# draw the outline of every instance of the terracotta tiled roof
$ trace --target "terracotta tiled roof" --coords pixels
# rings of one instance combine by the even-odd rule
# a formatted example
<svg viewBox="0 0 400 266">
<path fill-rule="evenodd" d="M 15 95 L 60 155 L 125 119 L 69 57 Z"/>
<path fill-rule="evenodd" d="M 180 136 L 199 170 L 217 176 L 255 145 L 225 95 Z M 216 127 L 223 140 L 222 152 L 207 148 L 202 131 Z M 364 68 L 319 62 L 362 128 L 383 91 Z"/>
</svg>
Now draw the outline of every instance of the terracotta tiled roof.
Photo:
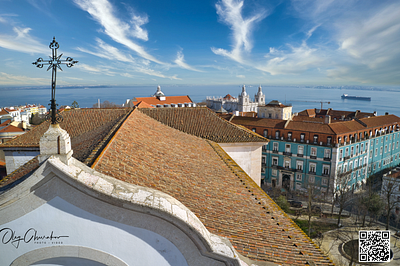
<svg viewBox="0 0 400 266">
<path fill-rule="evenodd" d="M 147 104 L 156 106 L 158 104 L 164 105 L 165 104 L 169 104 L 188 103 L 192 103 L 192 101 L 189 96 L 165 96 L 165 100 L 161 101 L 157 97 L 153 96 L 151 97 L 136 97 L 136 100 L 138 103 L 142 101 L 147 103 Z M 136 103 L 134 102 L 132 103 L 136 105 Z"/>
<path fill-rule="evenodd" d="M 95 170 L 126 182 L 156 189 L 165 192 L 179 200 L 192 211 L 204 224 L 210 232 L 228 238 L 236 249 L 241 254 L 255 260 L 270 261 L 285 265 L 304 265 L 308 262 L 314 261 L 318 265 L 333 265 L 330 261 L 277 205 L 251 179 L 216 143 L 187 134 L 164 125 L 142 113 L 137 109 L 130 114 L 93 166 Z"/>
<path fill-rule="evenodd" d="M 141 101 L 135 105 L 137 106 L 135 107 L 142 108 L 156 108 L 152 106 L 151 105 L 146 103 L 147 102 Z"/>
<path fill-rule="evenodd" d="M 10 118 L 9 120 L 7 120 L 0 124 L 0 127 L 6 126 L 11 123 L 11 122 Z"/>
<path fill-rule="evenodd" d="M 0 115 L 5 115 L 9 114 L 6 109 L 3 108 L 0 112 Z"/>
<path fill-rule="evenodd" d="M 236 98 L 229 94 L 228 94 L 222 99 L 227 100 L 229 100 L 236 99 Z"/>
<path fill-rule="evenodd" d="M 306 132 L 321 133 L 328 134 L 332 134 L 334 133 L 330 126 L 330 124 L 318 123 L 313 122 L 309 121 L 298 122 L 294 121 L 290 121 L 287 126 L 286 129 L 290 130 L 294 130 Z"/>
<path fill-rule="evenodd" d="M 9 125 L 5 127 L 1 129 L 0 128 L 0 133 L 7 132 L 24 132 L 24 130 L 20 128 L 16 127 L 12 125 Z"/>
<path fill-rule="evenodd" d="M 214 141 L 218 143 L 250 142 L 268 142 L 268 140 L 253 132 L 243 127 L 240 127 L 220 118 L 214 112 L 207 108 L 156 108 L 152 109 L 139 109 L 140 111 L 164 124 L 189 134 Z"/>
<path fill-rule="evenodd" d="M 231 119 L 232 123 L 240 125 L 249 126 L 257 126 L 262 127 L 275 128 L 279 129 L 280 128 L 284 128 L 286 121 L 287 120 L 273 119 L 261 118 L 257 118 L 238 116 L 236 116 Z"/>
<path fill-rule="evenodd" d="M 383 115 L 381 116 L 372 116 L 368 118 L 361 118 L 360 121 L 361 121 L 367 125 L 369 127 L 377 127 L 381 126 L 392 125 L 396 123 L 400 123 L 400 118 L 395 115 Z"/>
<path fill-rule="evenodd" d="M 66 111 L 61 113 L 63 117 L 64 121 L 60 123 L 60 126 L 70 134 L 72 147 L 74 152 L 73 155 L 76 159 L 83 161 L 90 155 L 93 150 L 105 137 L 109 132 L 131 109 L 125 108 L 119 108 L 115 109 L 74 109 L 70 111 Z M 46 121 L 32 129 L 32 130 L 20 136 L 1 145 L 0 148 L 7 147 L 28 147 L 39 148 L 39 144 L 40 138 L 49 127 L 50 122 Z"/>
<path fill-rule="evenodd" d="M 24 177 L 25 177 L 31 173 L 39 167 L 39 161 L 37 157 L 38 156 L 36 156 L 25 164 L 14 171 L 2 179 L 0 181 L 0 188 L 3 188 L 11 184 L 15 185 L 19 182 L 16 181 L 20 181 L 24 179 Z"/>
</svg>

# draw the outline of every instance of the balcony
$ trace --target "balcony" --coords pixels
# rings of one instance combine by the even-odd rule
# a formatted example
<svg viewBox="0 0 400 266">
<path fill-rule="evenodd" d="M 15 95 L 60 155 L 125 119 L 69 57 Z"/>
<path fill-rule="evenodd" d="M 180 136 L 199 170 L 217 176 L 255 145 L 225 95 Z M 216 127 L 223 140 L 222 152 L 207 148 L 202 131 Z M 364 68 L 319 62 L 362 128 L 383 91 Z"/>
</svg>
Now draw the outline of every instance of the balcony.
<svg viewBox="0 0 400 266">
<path fill-rule="evenodd" d="M 317 156 L 315 155 L 310 155 L 310 159 L 317 159 Z"/>
<path fill-rule="evenodd" d="M 283 155 L 292 156 L 292 153 L 290 152 L 285 151 L 284 153 L 283 151 Z"/>
<path fill-rule="evenodd" d="M 278 153 L 280 152 L 277 150 L 273 150 L 272 152 L 277 154 Z"/>
<path fill-rule="evenodd" d="M 332 159 L 329 157 L 324 157 L 323 160 L 326 161 L 330 161 Z"/>
<path fill-rule="evenodd" d="M 311 170 L 307 173 L 309 174 L 316 175 L 316 172 L 312 170 Z"/>
<path fill-rule="evenodd" d="M 297 157 L 303 157 L 305 155 L 301 154 L 297 154 Z"/>
<path fill-rule="evenodd" d="M 329 173 L 322 173 L 322 176 L 325 177 L 329 177 Z"/>
</svg>

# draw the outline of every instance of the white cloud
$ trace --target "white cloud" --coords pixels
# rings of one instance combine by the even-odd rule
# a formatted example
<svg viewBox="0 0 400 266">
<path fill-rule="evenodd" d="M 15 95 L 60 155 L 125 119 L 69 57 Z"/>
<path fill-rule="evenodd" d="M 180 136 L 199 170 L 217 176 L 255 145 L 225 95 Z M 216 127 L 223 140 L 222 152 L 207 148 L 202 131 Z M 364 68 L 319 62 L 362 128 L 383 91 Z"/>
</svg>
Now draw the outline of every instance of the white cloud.
<svg viewBox="0 0 400 266">
<path fill-rule="evenodd" d="M 310 68 L 319 66 L 324 60 L 317 49 L 308 47 L 304 41 L 300 47 L 294 47 L 289 45 L 290 51 L 284 51 L 278 50 L 274 48 L 270 48 L 270 53 L 265 56 L 267 62 L 254 66 L 258 69 L 270 73 L 271 75 L 286 74 L 299 74 L 306 71 Z"/>
<path fill-rule="evenodd" d="M 86 50 L 88 49 L 78 47 L 77 49 L 82 52 L 88 53 L 99 57 L 111 60 L 115 60 L 123 62 L 135 62 L 135 60 L 129 55 L 125 54 L 121 52 L 115 47 L 105 43 L 105 42 L 98 38 L 95 40 L 97 41 L 97 45 L 95 48 L 96 51 Z"/>
<path fill-rule="evenodd" d="M 45 83 L 47 84 L 49 82 L 48 79 L 40 78 L 31 78 L 26 76 L 18 75 L 14 75 L 3 72 L 0 72 L 0 84 L 5 85 L 13 85 L 17 84 L 22 85 L 41 84 Z"/>
<path fill-rule="evenodd" d="M 115 41 L 123 45 L 136 52 L 139 56 L 162 65 L 163 63 L 147 53 L 143 47 L 133 41 L 128 37 L 134 37 L 146 41 L 148 40 L 148 36 L 147 31 L 141 28 L 142 25 L 148 22 L 148 17 L 133 16 L 131 20 L 132 25 L 124 22 L 114 15 L 113 7 L 108 0 L 74 0 L 75 3 L 82 9 L 86 11 L 104 28 L 104 32 Z"/>
<path fill-rule="evenodd" d="M 246 77 L 243 75 L 236 75 L 236 77 L 244 79 Z"/>
<path fill-rule="evenodd" d="M 182 68 L 190 70 L 200 72 L 204 72 L 202 71 L 197 69 L 187 64 L 184 60 L 184 56 L 182 50 L 177 52 L 177 57 L 174 61 L 176 64 Z"/>
<path fill-rule="evenodd" d="M 44 53 L 46 54 L 50 51 L 47 49 L 47 46 L 40 43 L 33 37 L 29 33 L 31 30 L 31 28 L 26 28 L 14 27 L 13 30 L 16 34 L 12 36 L 8 35 L 0 35 L 0 47 L 7 49 L 14 50 L 20 52 L 32 54 L 30 53 Z"/>
<path fill-rule="evenodd" d="M 260 21 L 266 17 L 266 12 L 263 10 L 259 11 L 252 16 L 246 19 L 244 19 L 242 15 L 243 1 L 233 0 L 220 0 L 216 5 L 217 13 L 221 21 L 226 24 L 231 28 L 233 37 L 232 51 L 228 51 L 224 49 L 220 48 L 216 48 L 212 47 L 212 51 L 216 54 L 228 57 L 235 61 L 242 63 L 245 61 L 242 56 L 243 50 L 246 52 L 250 52 L 252 48 L 251 36 L 252 30 L 256 22 Z"/>
</svg>

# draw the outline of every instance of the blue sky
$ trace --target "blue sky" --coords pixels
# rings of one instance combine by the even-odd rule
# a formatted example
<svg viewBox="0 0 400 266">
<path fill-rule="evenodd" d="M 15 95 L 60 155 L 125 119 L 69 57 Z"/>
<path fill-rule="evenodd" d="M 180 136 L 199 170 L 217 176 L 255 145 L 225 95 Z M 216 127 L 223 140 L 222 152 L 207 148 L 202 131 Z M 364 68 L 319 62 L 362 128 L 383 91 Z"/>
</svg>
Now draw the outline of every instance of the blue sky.
<svg viewBox="0 0 400 266">
<path fill-rule="evenodd" d="M 0 0 L 0 86 L 49 85 L 51 74 L 44 69 L 39 69 L 31 64 L 39 57 L 47 58 L 52 53 L 48 46 L 54 35 L 60 46 L 59 52 L 80 62 L 72 68 L 64 67 L 58 78 L 58 85 L 133 85 L 174 84 L 248 84 L 283 85 L 400 85 L 400 1 L 374 0 L 241 0 L 143 0 L 139 1 L 93 0 Z"/>
</svg>

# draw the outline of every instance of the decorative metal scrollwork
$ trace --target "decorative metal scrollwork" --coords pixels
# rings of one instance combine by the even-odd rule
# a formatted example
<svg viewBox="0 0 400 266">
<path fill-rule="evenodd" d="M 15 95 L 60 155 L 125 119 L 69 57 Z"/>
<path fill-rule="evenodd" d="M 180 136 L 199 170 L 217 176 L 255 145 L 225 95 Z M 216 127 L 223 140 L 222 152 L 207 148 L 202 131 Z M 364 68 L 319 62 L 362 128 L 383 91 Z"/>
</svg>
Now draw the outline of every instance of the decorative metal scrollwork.
<svg viewBox="0 0 400 266">
<path fill-rule="evenodd" d="M 56 106 L 57 106 L 55 98 L 56 80 L 56 76 L 57 68 L 62 71 L 61 64 L 65 64 L 69 68 L 73 66 L 79 62 L 72 59 L 74 58 L 69 57 L 65 60 L 61 60 L 62 54 L 57 57 L 57 49 L 59 49 L 59 45 L 56 41 L 54 36 L 52 43 L 50 43 L 49 48 L 52 49 L 52 55 L 49 60 L 43 60 L 43 58 L 38 58 L 35 62 L 31 63 L 35 65 L 39 68 L 43 68 L 44 65 L 49 65 L 46 71 L 52 69 L 52 87 L 51 110 L 51 124 L 55 124 L 59 123 L 63 121 L 62 115 L 57 114 Z"/>
</svg>

